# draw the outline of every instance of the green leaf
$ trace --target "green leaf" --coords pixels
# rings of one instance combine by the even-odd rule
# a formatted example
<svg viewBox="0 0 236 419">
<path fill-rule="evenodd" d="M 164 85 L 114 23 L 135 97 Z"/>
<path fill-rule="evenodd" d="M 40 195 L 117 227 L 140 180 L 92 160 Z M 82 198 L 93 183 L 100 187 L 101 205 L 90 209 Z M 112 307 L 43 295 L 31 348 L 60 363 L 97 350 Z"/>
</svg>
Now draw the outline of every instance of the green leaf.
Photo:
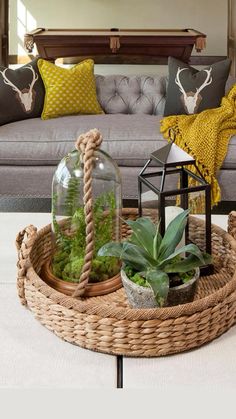
<svg viewBox="0 0 236 419">
<path fill-rule="evenodd" d="M 153 240 L 155 236 L 156 232 L 156 227 L 154 223 L 150 220 L 151 219 L 146 217 L 142 217 L 140 218 L 139 218 L 135 221 L 127 220 L 126 222 L 131 228 L 133 232 L 132 236 L 131 236 L 129 241 L 145 249 L 149 256 L 153 257 Z"/>
<path fill-rule="evenodd" d="M 183 260 L 175 263 L 171 263 L 167 264 L 164 268 L 165 273 L 174 273 L 187 272 L 195 268 L 211 263 L 211 256 L 207 254 L 203 254 L 203 262 L 200 261 L 198 257 L 192 254 L 190 254 Z"/>
<path fill-rule="evenodd" d="M 112 256 L 116 257 L 121 258 L 121 257 L 123 250 L 123 244 L 121 243 L 113 242 L 109 242 L 102 246 L 98 251 L 97 255 L 100 256 Z"/>
<path fill-rule="evenodd" d="M 113 242 L 109 242 L 100 248 L 98 252 L 98 256 L 114 256 L 119 258 L 126 264 L 132 266 L 135 270 L 140 271 L 145 270 L 152 265 L 152 259 L 148 260 L 145 250 L 142 249 L 136 245 L 132 243 L 126 242 L 119 243 Z"/>
<path fill-rule="evenodd" d="M 158 305 L 161 307 L 163 306 L 166 300 L 168 294 L 169 288 L 169 278 L 166 272 L 154 269 L 147 271 L 146 278 L 147 281 L 151 287 Z"/>
<path fill-rule="evenodd" d="M 178 245 L 182 238 L 187 222 L 187 215 L 189 214 L 189 210 L 185 210 L 172 220 L 170 224 L 169 224 L 167 228 L 160 247 L 159 254 L 159 260 L 161 261 L 165 259 L 171 255 L 175 250 L 177 245 Z"/>
<path fill-rule="evenodd" d="M 151 258 L 147 258 L 147 255 L 145 251 L 138 246 L 132 243 L 127 242 L 123 242 L 123 248 L 122 253 L 120 257 L 123 262 L 131 266 L 136 270 L 139 271 L 146 270 L 147 268 L 152 266 L 154 262 Z"/>
<path fill-rule="evenodd" d="M 159 264 L 159 268 L 161 268 L 161 269 L 171 260 L 182 253 L 189 253 L 194 255 L 198 258 L 201 263 L 201 265 L 204 265 L 205 263 L 203 254 L 198 247 L 194 244 L 189 244 L 185 246 L 184 246 L 179 249 L 177 249 L 168 257 Z"/>
<path fill-rule="evenodd" d="M 155 236 L 153 242 L 153 257 L 156 261 L 158 259 L 160 247 L 162 240 L 161 234 L 159 232 L 159 223 L 158 225 Z"/>
</svg>

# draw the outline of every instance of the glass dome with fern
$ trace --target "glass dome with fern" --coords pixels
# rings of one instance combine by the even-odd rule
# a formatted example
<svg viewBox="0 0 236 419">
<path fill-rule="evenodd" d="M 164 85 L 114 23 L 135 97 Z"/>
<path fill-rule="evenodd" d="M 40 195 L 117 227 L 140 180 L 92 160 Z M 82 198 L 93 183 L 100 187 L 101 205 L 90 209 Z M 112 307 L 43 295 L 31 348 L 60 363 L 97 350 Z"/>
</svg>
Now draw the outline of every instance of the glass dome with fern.
<svg viewBox="0 0 236 419">
<path fill-rule="evenodd" d="M 120 273 L 120 261 L 116 258 L 102 257 L 97 255 L 99 248 L 111 240 L 120 241 L 121 191 L 121 180 L 118 167 L 108 154 L 98 148 L 103 140 L 98 130 L 94 129 L 80 136 L 76 142 L 76 149 L 63 158 L 57 167 L 53 178 L 52 191 L 52 223 L 53 251 L 52 256 L 44 266 L 44 280 L 57 290 L 73 296 L 93 296 L 105 294 L 121 287 Z"/>
</svg>

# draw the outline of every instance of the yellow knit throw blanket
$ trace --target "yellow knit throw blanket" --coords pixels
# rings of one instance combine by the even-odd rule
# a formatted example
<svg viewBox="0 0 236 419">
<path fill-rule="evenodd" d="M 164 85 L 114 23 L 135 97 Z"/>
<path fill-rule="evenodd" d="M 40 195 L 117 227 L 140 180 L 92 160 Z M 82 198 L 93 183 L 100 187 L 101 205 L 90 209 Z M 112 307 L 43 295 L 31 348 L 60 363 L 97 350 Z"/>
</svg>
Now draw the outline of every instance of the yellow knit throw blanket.
<svg viewBox="0 0 236 419">
<path fill-rule="evenodd" d="M 196 160 L 196 164 L 206 181 L 211 184 L 211 196 L 212 206 L 216 205 L 221 200 L 221 191 L 216 176 L 217 172 L 220 168 L 225 158 L 229 141 L 232 135 L 236 133 L 236 83 L 230 90 L 226 96 L 222 98 L 221 104 L 219 108 L 209 109 L 193 115 L 180 115 L 164 117 L 161 121 L 161 132 L 167 139 L 170 128 L 174 129 L 176 135 L 175 144 L 182 148 Z M 196 174 L 196 169 L 191 166 L 191 170 Z M 195 185 L 192 179 L 190 185 Z"/>
</svg>

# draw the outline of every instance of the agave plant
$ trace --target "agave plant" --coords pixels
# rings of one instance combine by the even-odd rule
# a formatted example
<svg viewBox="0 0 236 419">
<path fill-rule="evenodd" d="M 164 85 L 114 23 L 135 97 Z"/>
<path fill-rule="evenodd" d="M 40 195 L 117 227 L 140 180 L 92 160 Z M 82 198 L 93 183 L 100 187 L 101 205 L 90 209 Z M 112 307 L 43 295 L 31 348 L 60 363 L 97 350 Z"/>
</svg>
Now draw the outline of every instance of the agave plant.
<svg viewBox="0 0 236 419">
<path fill-rule="evenodd" d="M 124 267 L 128 267 L 141 274 L 152 289 L 158 305 L 162 306 L 166 300 L 170 285 L 169 273 L 183 273 L 188 272 L 198 267 L 208 264 L 211 260 L 211 256 L 203 252 L 194 244 L 188 244 L 180 248 L 176 249 L 183 235 L 186 226 L 189 210 L 185 210 L 171 221 L 167 228 L 164 236 L 162 237 L 159 231 L 159 224 L 155 225 L 149 218 L 145 217 L 138 218 L 136 221 L 124 221 L 132 228 L 132 234 L 129 239 L 119 243 L 115 242 L 110 242 L 101 247 L 98 252 L 98 256 L 114 256 L 119 258 L 123 263 Z M 185 257 L 178 256 L 185 254 Z"/>
</svg>

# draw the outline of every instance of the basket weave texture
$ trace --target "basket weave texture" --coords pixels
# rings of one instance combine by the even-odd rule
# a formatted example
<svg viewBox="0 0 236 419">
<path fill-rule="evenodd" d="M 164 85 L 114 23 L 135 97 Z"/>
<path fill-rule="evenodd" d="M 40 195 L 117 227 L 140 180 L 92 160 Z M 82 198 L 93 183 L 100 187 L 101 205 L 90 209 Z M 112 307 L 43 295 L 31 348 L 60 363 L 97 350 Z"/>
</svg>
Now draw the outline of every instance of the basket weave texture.
<svg viewBox="0 0 236 419">
<path fill-rule="evenodd" d="M 30 226 L 18 234 L 17 238 L 18 258 L 18 274 L 17 283 L 19 296 L 22 304 L 27 306 L 44 326 L 66 341 L 88 349 L 115 355 L 151 357 L 176 353 L 197 347 L 212 340 L 226 331 L 236 322 L 236 240 L 228 233 L 216 226 L 212 226 L 212 251 L 215 273 L 209 276 L 200 278 L 196 294 L 193 302 L 177 306 L 151 309 L 134 309 L 129 306 L 123 288 L 104 296 L 85 298 L 73 298 L 60 293 L 47 285 L 40 277 L 40 271 L 43 264 L 50 256 L 52 248 L 51 239 L 51 226 L 49 225 L 37 232 L 35 226 Z M 204 221 L 192 216 L 189 228 L 191 240 L 203 249 L 204 231 Z M 138 211 L 134 209 L 124 209 L 123 218 L 135 219 Z M 229 217 L 229 227 L 234 234 L 236 230 L 236 213 L 232 212 Z M 123 237 L 127 237 L 130 233 L 127 225 L 123 223 L 122 232 Z"/>
</svg>

